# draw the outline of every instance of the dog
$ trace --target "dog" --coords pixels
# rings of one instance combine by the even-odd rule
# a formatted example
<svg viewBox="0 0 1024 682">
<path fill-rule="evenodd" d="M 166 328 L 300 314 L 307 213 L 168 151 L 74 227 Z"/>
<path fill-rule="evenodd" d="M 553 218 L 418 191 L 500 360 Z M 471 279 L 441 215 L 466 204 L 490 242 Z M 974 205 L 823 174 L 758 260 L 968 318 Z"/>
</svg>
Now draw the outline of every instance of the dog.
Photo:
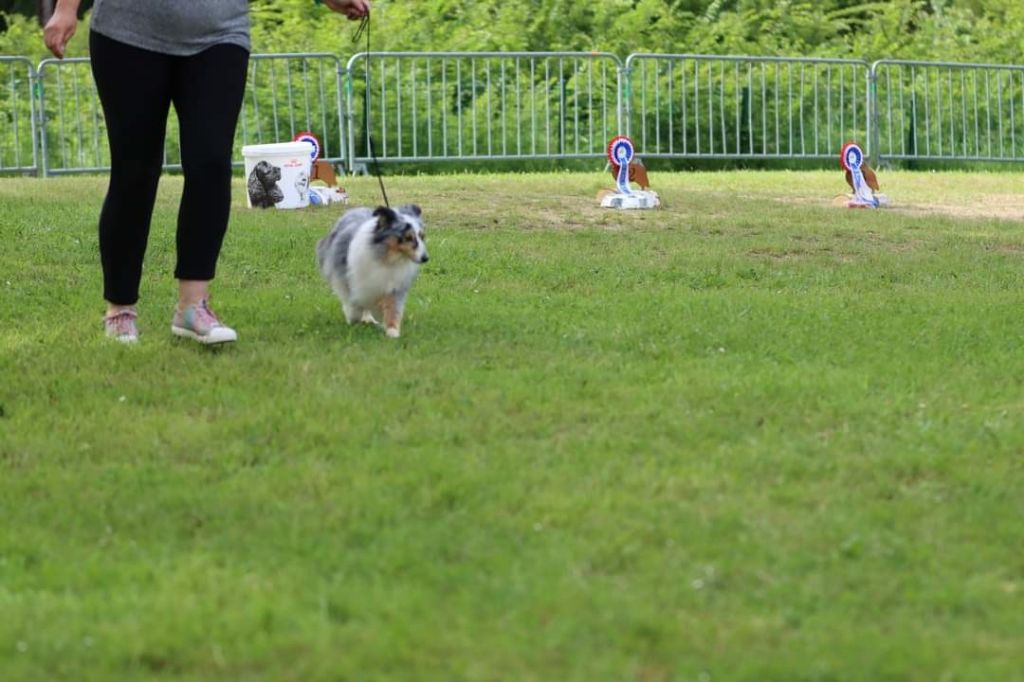
<svg viewBox="0 0 1024 682">
<path fill-rule="evenodd" d="M 282 177 L 280 168 L 265 161 L 260 161 L 255 166 L 248 179 L 247 189 L 251 205 L 256 208 L 270 208 L 284 199 L 284 194 L 276 184 Z"/>
<path fill-rule="evenodd" d="M 320 271 L 340 300 L 345 318 L 349 324 L 361 322 L 377 324 L 374 315 L 379 315 L 388 337 L 398 338 L 408 293 L 422 265 L 429 260 L 420 208 L 412 203 L 394 209 L 383 207 L 376 208 L 360 207 L 349 210 L 340 218 L 329 233 L 317 243 L 316 252 Z"/>
<path fill-rule="evenodd" d="M 306 203 L 309 190 L 310 178 L 305 172 L 301 171 L 296 174 L 295 181 L 295 189 L 299 197 L 299 203 Z"/>
</svg>

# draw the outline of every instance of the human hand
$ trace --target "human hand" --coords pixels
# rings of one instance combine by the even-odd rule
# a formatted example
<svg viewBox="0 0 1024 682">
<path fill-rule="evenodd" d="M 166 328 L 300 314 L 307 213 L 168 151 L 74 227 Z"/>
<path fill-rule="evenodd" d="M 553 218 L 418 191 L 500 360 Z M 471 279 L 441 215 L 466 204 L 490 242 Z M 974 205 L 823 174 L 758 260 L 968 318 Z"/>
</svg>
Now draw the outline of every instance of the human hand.
<svg viewBox="0 0 1024 682">
<path fill-rule="evenodd" d="M 60 2 L 54 13 L 44 28 L 44 43 L 51 53 L 60 59 L 64 57 L 67 44 L 75 33 L 77 28 L 77 10 Z"/>
<path fill-rule="evenodd" d="M 332 10 L 339 13 L 343 14 L 351 20 L 361 19 L 369 15 L 370 11 L 370 0 L 323 0 L 324 4 Z"/>
</svg>

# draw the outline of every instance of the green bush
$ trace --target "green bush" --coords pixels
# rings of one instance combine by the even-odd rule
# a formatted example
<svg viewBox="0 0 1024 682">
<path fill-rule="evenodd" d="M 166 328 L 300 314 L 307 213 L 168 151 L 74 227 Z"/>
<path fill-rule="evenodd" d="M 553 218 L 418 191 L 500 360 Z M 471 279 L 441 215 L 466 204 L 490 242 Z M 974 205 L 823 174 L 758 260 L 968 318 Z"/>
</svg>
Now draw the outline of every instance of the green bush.
<svg viewBox="0 0 1024 682">
<path fill-rule="evenodd" d="M 1024 26 L 1024 4 L 1014 0 L 893 0 L 888 2 L 737 0 L 611 0 L 599 4 L 580 0 L 536 0 L 532 2 L 427 0 L 411 2 L 375 0 L 371 39 L 375 50 L 594 50 L 614 52 L 622 57 L 633 52 L 815 56 L 834 56 L 867 59 L 894 58 L 1024 64 L 1020 34 Z M 261 52 L 324 51 L 346 57 L 365 48 L 352 42 L 355 26 L 308 0 L 254 0 L 251 12 L 254 51 Z M 28 56 L 36 61 L 47 56 L 35 17 L 3 15 L 8 28 L 0 34 L 0 54 Z M 69 56 L 87 55 L 87 42 L 82 29 L 69 46 Z"/>
<path fill-rule="evenodd" d="M 536 0 L 532 2 L 421 0 L 414 2 L 375 0 L 370 36 L 373 51 L 602 51 L 624 57 L 633 52 L 837 57 L 873 60 L 883 58 L 1024 64 L 1019 34 L 1024 27 L 1024 5 L 1016 0 L 895 0 L 889 2 L 737 0 L 608 0 L 599 4 L 577 0 Z M 353 42 L 356 25 L 307 0 L 255 0 L 251 5 L 253 49 L 257 53 L 324 52 L 337 55 L 344 63 L 367 44 Z M 302 120 L 309 93 L 282 104 L 285 89 L 261 80 L 248 96 L 240 127 L 252 142 L 288 138 L 309 126 L 322 136 L 333 156 L 342 148 L 335 117 L 325 112 L 337 96 L 332 79 L 313 94 L 316 126 Z M 505 80 L 496 80 L 473 93 L 437 92 L 430 108 L 435 118 L 464 116 L 477 126 L 467 144 L 508 146 L 521 144 L 518 133 L 503 128 L 484 102 L 511 90 Z M 0 54 L 26 56 L 36 63 L 48 56 L 35 17 L 5 15 L 6 30 L 0 34 Z M 5 119 L 0 118 L 0 166 L 13 164 L 8 156 L 24 153 L 24 121 L 21 112 L 19 82 L 0 94 Z M 671 137 L 677 145 L 700 134 L 694 121 L 669 133 L 650 120 L 637 120 L 635 108 L 631 127 L 667 145 Z M 545 97 L 558 104 L 557 97 L 584 92 L 590 97 L 590 86 L 570 75 L 561 81 L 536 80 Z M 756 96 L 719 74 L 729 105 L 719 112 L 731 120 L 743 117 L 747 100 Z M 754 126 L 747 126 L 727 142 L 757 149 L 772 142 Z M 588 138 L 558 140 L 573 150 L 593 151 L 592 127 L 604 138 L 606 126 L 581 121 Z M 863 117 L 849 98 L 838 112 L 840 133 L 861 136 L 860 127 L 848 128 L 840 123 Z M 267 108 L 285 106 L 289 129 L 264 129 Z M 399 139 L 378 140 L 383 153 L 413 155 L 411 134 L 399 145 Z M 87 15 L 68 49 L 68 56 L 87 56 Z M 91 140 L 102 119 L 90 115 L 89 121 L 78 116 L 75 139 Z M 356 116 L 362 105 L 362 76 L 358 70 L 353 73 Z M 323 64 L 302 64 L 295 84 L 304 88 L 310 70 L 323 68 Z M 662 103 L 648 113 L 672 119 L 671 103 Z M 1009 80 L 1008 99 L 1024 85 Z M 668 76 L 651 72 L 645 76 L 652 84 Z M 360 129 L 355 143 L 365 151 L 366 138 Z M 418 121 L 420 141 L 427 133 L 425 120 Z M 789 90 L 788 72 L 781 82 Z M 776 151 L 790 153 L 791 144 Z M 834 146 L 830 134 L 825 146 Z"/>
</svg>

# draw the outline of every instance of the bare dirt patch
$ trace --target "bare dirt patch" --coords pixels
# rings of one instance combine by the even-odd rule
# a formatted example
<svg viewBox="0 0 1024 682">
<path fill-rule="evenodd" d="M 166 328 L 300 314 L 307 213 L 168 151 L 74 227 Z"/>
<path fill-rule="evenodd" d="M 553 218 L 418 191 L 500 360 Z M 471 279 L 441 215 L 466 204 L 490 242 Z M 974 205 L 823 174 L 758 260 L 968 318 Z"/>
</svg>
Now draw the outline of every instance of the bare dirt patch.
<svg viewBox="0 0 1024 682">
<path fill-rule="evenodd" d="M 955 203 L 946 199 L 941 199 L 935 203 L 925 204 L 910 204 L 904 205 L 894 204 L 893 208 L 908 213 L 922 215 L 942 215 L 965 218 L 990 218 L 1010 220 L 1024 220 L 1024 193 L 1019 194 L 994 194 L 971 197 L 961 197 L 959 201 Z"/>
<path fill-rule="evenodd" d="M 994 194 L 967 196 L 952 198 L 943 197 L 933 203 L 902 202 L 896 197 L 890 196 L 891 205 L 886 209 L 912 215 L 939 215 L 951 217 L 976 219 L 987 218 L 1010 220 L 1024 220 L 1024 191 L 1020 194 Z M 828 203 L 820 198 L 798 197 L 778 197 L 774 200 L 788 204 L 803 205 L 836 206 L 832 199 Z"/>
</svg>

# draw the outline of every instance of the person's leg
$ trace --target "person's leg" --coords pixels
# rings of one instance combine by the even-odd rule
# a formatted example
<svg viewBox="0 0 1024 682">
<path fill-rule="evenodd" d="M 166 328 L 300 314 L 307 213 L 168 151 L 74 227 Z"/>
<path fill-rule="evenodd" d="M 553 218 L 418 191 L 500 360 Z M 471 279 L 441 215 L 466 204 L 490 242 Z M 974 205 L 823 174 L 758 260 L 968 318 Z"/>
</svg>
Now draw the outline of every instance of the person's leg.
<svg viewBox="0 0 1024 682">
<path fill-rule="evenodd" d="M 175 68 L 172 99 L 179 118 L 184 184 L 178 219 L 176 277 L 179 281 L 179 309 L 198 304 L 208 297 L 208 284 L 215 276 L 216 266 L 229 218 L 231 195 L 232 152 L 234 136 L 245 87 L 248 53 L 238 46 L 225 44 L 211 47 L 196 55 L 180 59 Z"/>
<path fill-rule="evenodd" d="M 175 64 L 172 100 L 179 117 L 184 183 L 184 188 L 178 216 L 176 277 L 179 281 L 179 298 L 171 328 L 172 333 L 210 344 L 236 341 L 237 336 L 234 330 L 222 324 L 208 306 L 209 282 L 215 275 L 216 265 L 228 223 L 231 197 L 231 159 L 234 135 L 245 87 L 248 52 L 235 45 L 217 45 L 193 56 L 183 58 Z"/>
<path fill-rule="evenodd" d="M 104 280 L 104 297 L 108 304 L 107 317 L 112 318 L 132 310 L 137 300 L 150 224 L 162 163 L 164 138 L 170 101 L 169 57 L 121 43 L 92 32 L 90 36 L 91 64 L 106 123 L 111 157 L 111 168 L 108 190 L 99 218 L 99 244 Z"/>
</svg>

